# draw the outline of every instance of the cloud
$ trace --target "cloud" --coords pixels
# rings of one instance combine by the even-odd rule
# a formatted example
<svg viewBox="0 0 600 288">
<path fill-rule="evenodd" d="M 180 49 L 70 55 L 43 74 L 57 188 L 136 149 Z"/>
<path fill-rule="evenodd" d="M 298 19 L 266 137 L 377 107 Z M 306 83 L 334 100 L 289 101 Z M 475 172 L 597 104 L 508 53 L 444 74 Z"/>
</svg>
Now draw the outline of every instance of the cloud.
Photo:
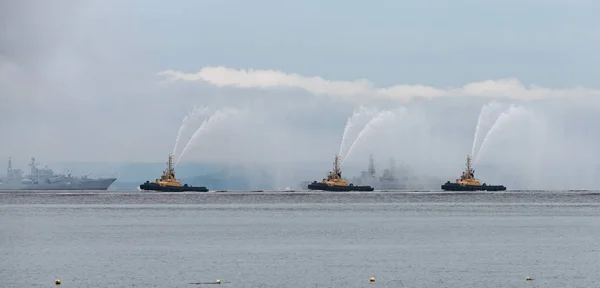
<svg viewBox="0 0 600 288">
<path fill-rule="evenodd" d="M 578 87 L 562 89 L 554 89 L 541 87 L 534 85 L 526 86 L 514 78 L 481 81 L 469 83 L 459 88 L 439 88 L 422 85 L 412 85 L 404 84 L 381 88 L 377 88 L 374 83 L 366 79 L 360 79 L 352 81 L 340 81 L 328 80 L 321 77 L 310 77 L 274 70 L 234 69 L 221 66 L 215 67 L 204 67 L 197 73 L 188 73 L 172 70 L 167 70 L 157 73 L 169 82 L 180 81 L 202 81 L 218 87 L 257 88 L 261 89 L 278 88 L 291 88 L 302 89 L 316 95 L 325 95 L 338 96 L 353 99 L 376 96 L 381 99 L 388 99 L 405 101 L 417 98 L 468 97 L 502 98 L 518 100 L 536 100 L 569 97 L 600 96 L 600 90 Z"/>
</svg>

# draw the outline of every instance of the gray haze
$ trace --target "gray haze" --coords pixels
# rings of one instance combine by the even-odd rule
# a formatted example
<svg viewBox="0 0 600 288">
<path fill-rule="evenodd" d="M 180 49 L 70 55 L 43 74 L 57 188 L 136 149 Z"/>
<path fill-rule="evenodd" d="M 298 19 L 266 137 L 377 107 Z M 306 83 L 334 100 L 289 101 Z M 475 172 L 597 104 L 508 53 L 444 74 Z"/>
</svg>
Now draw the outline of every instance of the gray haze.
<svg viewBox="0 0 600 288">
<path fill-rule="evenodd" d="M 309 71 L 304 66 L 311 64 L 319 68 L 319 60 L 312 60 L 300 51 L 302 65 L 279 67 L 274 63 L 249 67 L 247 62 L 231 63 L 207 61 L 197 41 L 218 32 L 219 27 L 196 26 L 191 19 L 188 26 L 161 26 L 156 22 L 173 10 L 161 12 L 152 1 L 153 10 L 136 1 L 0 1 L 0 136 L 0 164 L 11 156 L 23 166 L 33 155 L 43 162 L 72 161 L 107 162 L 163 162 L 173 146 L 182 118 L 195 107 L 206 106 L 213 111 L 227 107 L 237 109 L 238 113 L 215 124 L 185 154 L 181 162 L 202 161 L 267 165 L 278 172 L 279 181 L 296 184 L 293 162 L 316 162 L 314 176 L 324 175 L 339 148 L 345 121 L 359 105 L 381 109 L 407 109 L 365 133 L 365 141 L 358 142 L 345 165 L 366 168 L 369 152 L 383 165 L 392 157 L 408 164 L 419 173 L 455 179 L 463 167 L 465 156 L 471 153 L 475 129 L 482 106 L 498 101 L 506 112 L 512 103 L 515 108 L 500 121 L 477 158 L 478 174 L 488 182 L 507 182 L 516 175 L 528 180 L 520 185 L 525 188 L 599 188 L 598 173 L 600 129 L 598 124 L 600 108 L 597 88 L 547 85 L 548 89 L 528 83 L 522 85 L 485 83 L 478 89 L 463 88 L 470 83 L 456 82 L 448 87 L 407 87 L 395 85 L 444 82 L 424 78 L 406 83 L 402 78 L 387 86 L 352 81 L 362 77 L 374 83 L 387 82 L 389 78 L 361 74 L 361 66 L 340 68 L 340 75 L 348 75 L 343 70 L 355 70 L 356 77 L 341 79 L 327 67 L 321 75 L 316 68 Z M 275 70 L 270 74 L 235 76 L 232 71 L 201 70 L 222 65 L 232 70 L 247 69 Z M 221 53 L 245 54 L 245 49 L 224 40 L 206 44 L 222 48 Z M 181 151 L 190 136 L 203 121 L 201 117 L 184 131 L 177 151 Z M 483 74 L 472 77 L 469 82 L 504 79 L 512 75 Z M 198 50 L 197 57 L 183 58 L 181 48 L 192 42 Z M 585 66 L 585 62 L 575 60 L 563 73 L 576 85 L 571 72 Z M 157 73 L 167 70 L 188 73 L 174 82 Z M 246 58 L 269 58 L 254 47 Z M 434 64 L 424 59 L 425 64 L 432 68 L 431 77 L 442 79 Z M 454 67 L 456 74 L 467 73 L 469 65 Z M 581 52 L 597 62 L 597 56 L 586 49 Z M 310 77 L 323 77 L 325 82 L 311 82 Z M 468 63 L 477 69 L 478 60 L 474 58 Z M 283 76 L 304 71 L 298 78 Z M 515 66 L 514 75 L 520 75 L 520 66 Z M 181 0 L 179 8 L 192 4 Z M 422 68 L 405 66 L 405 71 Z M 542 71 L 527 67 L 532 74 Z M 344 42 L 336 50 L 345 51 Z M 231 15 L 224 22 L 236 21 Z M 175 43 L 179 50 L 168 50 Z M 367 49 L 361 57 L 370 57 Z M 215 52 L 217 60 L 224 56 Z"/>
</svg>

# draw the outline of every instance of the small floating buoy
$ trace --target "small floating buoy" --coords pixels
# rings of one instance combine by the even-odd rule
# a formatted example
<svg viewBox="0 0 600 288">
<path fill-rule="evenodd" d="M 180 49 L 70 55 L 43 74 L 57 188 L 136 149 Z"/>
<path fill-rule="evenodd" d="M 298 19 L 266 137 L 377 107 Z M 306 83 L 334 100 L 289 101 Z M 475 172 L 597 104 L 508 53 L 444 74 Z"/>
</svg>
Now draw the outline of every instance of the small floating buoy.
<svg viewBox="0 0 600 288">
<path fill-rule="evenodd" d="M 221 281 L 217 279 L 215 283 L 218 284 L 222 283 L 221 282 Z"/>
<path fill-rule="evenodd" d="M 61 283 L 61 282 L 58 278 L 55 282 L 56 285 L 60 285 Z"/>
<path fill-rule="evenodd" d="M 533 280 L 531 276 L 528 276 L 524 279 L 528 281 Z"/>
<path fill-rule="evenodd" d="M 375 282 L 375 278 L 373 277 L 371 277 L 370 280 L 370 282 Z"/>
</svg>

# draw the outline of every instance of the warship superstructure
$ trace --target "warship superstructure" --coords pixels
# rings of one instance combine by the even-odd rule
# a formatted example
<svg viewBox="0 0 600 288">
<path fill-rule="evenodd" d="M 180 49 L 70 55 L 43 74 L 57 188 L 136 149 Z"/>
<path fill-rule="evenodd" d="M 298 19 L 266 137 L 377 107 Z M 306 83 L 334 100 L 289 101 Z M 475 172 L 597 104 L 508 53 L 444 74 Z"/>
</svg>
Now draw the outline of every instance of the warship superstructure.
<svg viewBox="0 0 600 288">
<path fill-rule="evenodd" d="M 86 176 L 78 177 L 67 174 L 57 174 L 52 170 L 47 167 L 42 168 L 38 168 L 34 158 L 31 158 L 30 167 L 30 173 L 25 176 L 21 169 L 16 169 L 12 168 L 12 159 L 9 157 L 6 176 L 0 178 L 0 190 L 5 191 L 40 190 L 107 190 L 112 183 L 117 179 L 115 178 L 90 178 Z"/>
<path fill-rule="evenodd" d="M 153 182 L 147 181 L 139 186 L 141 190 L 149 191 L 170 192 L 207 192 L 209 191 L 206 187 L 202 186 L 193 187 L 186 184 L 182 185 L 180 181 L 175 177 L 175 172 L 173 166 L 173 155 L 169 155 L 168 159 L 167 168 L 162 174 L 160 179 L 157 179 Z"/>
<path fill-rule="evenodd" d="M 461 176 L 453 183 L 448 181 L 440 187 L 446 191 L 502 191 L 506 190 L 506 187 L 502 185 L 488 185 L 485 183 L 481 184 L 479 180 L 475 178 L 474 174 L 474 170 L 471 163 L 471 157 L 467 154 L 467 159 L 465 171 L 463 171 Z"/>
<path fill-rule="evenodd" d="M 360 176 L 352 178 L 353 183 L 360 185 L 368 185 L 373 186 L 375 190 L 410 190 L 435 189 L 439 184 L 439 179 L 434 180 L 423 177 L 418 177 L 412 169 L 405 164 L 401 165 L 398 167 L 394 158 L 390 159 L 390 163 L 389 168 L 383 170 L 382 175 L 378 177 L 376 172 L 373 155 L 370 155 L 368 169 L 361 172 Z"/>
<path fill-rule="evenodd" d="M 314 181 L 306 186 L 310 190 L 333 191 L 373 191 L 374 188 L 370 186 L 358 186 L 351 183 L 350 184 L 342 178 L 342 173 L 339 164 L 339 160 L 340 156 L 336 155 L 335 158 L 333 171 L 330 171 L 327 178 L 323 179 L 321 182 Z"/>
<path fill-rule="evenodd" d="M 406 189 L 407 185 L 407 180 L 408 180 L 406 175 L 402 175 L 402 178 L 398 177 L 396 167 L 395 161 L 392 159 L 390 162 L 390 168 L 384 170 L 382 176 L 378 177 L 375 168 L 374 160 L 372 155 L 370 155 L 368 169 L 361 172 L 360 176 L 355 177 L 351 180 L 358 185 L 369 185 L 374 187 L 374 189 L 381 190 L 397 190 Z"/>
</svg>

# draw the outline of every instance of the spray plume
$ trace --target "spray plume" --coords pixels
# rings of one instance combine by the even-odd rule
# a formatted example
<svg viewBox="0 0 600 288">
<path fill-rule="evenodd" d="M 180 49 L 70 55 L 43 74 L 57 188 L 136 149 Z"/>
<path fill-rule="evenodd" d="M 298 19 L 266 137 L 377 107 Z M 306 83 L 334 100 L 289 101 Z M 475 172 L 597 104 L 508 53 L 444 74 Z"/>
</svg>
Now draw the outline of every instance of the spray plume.
<svg viewBox="0 0 600 288">
<path fill-rule="evenodd" d="M 477 123 L 474 137 L 473 142 L 471 156 L 475 158 L 480 149 L 476 149 L 481 139 L 481 134 L 485 131 L 490 129 L 494 122 L 499 116 L 503 107 L 502 105 L 496 102 L 492 102 L 487 104 L 482 107 L 479 115 Z"/>
<path fill-rule="evenodd" d="M 194 133 L 184 148 L 182 152 L 179 156 L 174 166 L 176 166 L 184 155 L 187 150 L 194 144 L 201 135 L 209 131 L 218 123 L 225 119 L 238 113 L 238 111 L 234 109 L 230 108 L 223 108 L 225 109 L 220 109 L 215 112 L 206 119 L 203 122 L 200 126 Z"/>
<path fill-rule="evenodd" d="M 374 111 L 367 108 L 361 105 L 357 110 L 355 109 L 353 113 L 347 120 L 344 129 L 341 141 L 339 153 L 338 156 L 342 157 L 344 150 L 346 142 L 348 139 L 348 135 L 352 128 L 363 123 L 361 123 L 366 121 L 361 118 L 370 116 L 374 114 Z M 363 120 L 360 122 L 358 121 Z"/>
<path fill-rule="evenodd" d="M 342 165 L 350 155 L 356 145 L 364 136 L 367 133 L 376 127 L 381 125 L 387 121 L 392 119 L 396 115 L 393 111 L 385 110 L 380 112 L 371 119 L 360 132 L 355 140 L 350 147 L 347 154 L 345 156 L 342 161 Z M 404 112 L 404 109 L 400 110 Z"/>
<path fill-rule="evenodd" d="M 500 129 L 510 123 L 513 118 L 520 115 L 527 113 L 527 110 L 523 107 L 511 105 L 505 112 L 500 113 L 500 114 L 486 135 L 479 150 L 479 151 L 474 159 L 474 164 L 478 159 L 481 154 L 487 146 L 486 144 L 489 143 L 489 139 L 493 137 L 497 132 Z"/>
<path fill-rule="evenodd" d="M 176 154 L 180 138 L 183 131 L 187 128 L 189 123 L 194 121 L 201 116 L 202 116 L 208 113 L 209 109 L 205 107 L 201 106 L 202 107 L 196 107 L 191 111 L 183 118 L 182 123 L 179 128 L 175 142 L 173 150 L 173 155 L 175 155 Z"/>
</svg>

